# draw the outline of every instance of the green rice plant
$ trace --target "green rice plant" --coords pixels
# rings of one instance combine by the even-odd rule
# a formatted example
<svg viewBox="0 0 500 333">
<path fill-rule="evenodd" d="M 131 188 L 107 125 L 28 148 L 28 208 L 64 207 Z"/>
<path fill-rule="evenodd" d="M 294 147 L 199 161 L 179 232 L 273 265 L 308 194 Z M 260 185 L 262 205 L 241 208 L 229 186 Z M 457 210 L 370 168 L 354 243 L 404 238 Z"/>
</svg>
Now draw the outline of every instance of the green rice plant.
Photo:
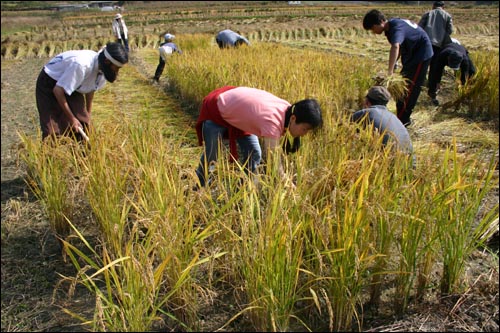
<svg viewBox="0 0 500 333">
<path fill-rule="evenodd" d="M 293 195 L 286 190 L 286 183 L 278 181 L 279 177 L 273 176 L 278 170 L 268 171 L 266 179 L 276 179 L 270 182 L 260 181 L 261 191 L 265 192 L 266 202 L 262 207 L 258 197 L 245 198 L 242 215 L 249 218 L 242 221 L 242 232 L 240 250 L 241 263 L 239 269 L 242 280 L 245 284 L 245 293 L 248 300 L 248 308 L 251 320 L 255 328 L 260 331 L 268 331 L 277 332 L 290 330 L 290 321 L 293 317 L 304 324 L 295 314 L 295 305 L 298 300 L 299 276 L 302 259 L 302 250 L 303 228 L 300 215 L 301 211 L 294 206 Z M 255 196 L 259 193 L 253 192 L 249 196 Z"/>
<path fill-rule="evenodd" d="M 482 200 L 488 192 L 498 185 L 498 180 L 493 178 L 493 170 L 496 162 L 492 157 L 488 165 L 482 165 L 482 161 L 475 158 L 463 161 L 458 156 L 455 141 L 451 149 L 447 149 L 443 158 L 442 171 L 447 177 L 439 177 L 442 181 L 436 184 L 435 209 L 433 213 L 436 218 L 439 243 L 443 259 L 443 273 L 441 277 L 440 289 L 442 294 L 446 295 L 452 292 L 461 292 L 460 279 L 463 274 L 466 262 L 471 253 L 481 244 L 481 240 L 492 235 L 492 225 L 498 217 L 498 205 L 476 221 L 477 213 Z"/>
<path fill-rule="evenodd" d="M 25 134 L 19 134 L 24 147 L 21 153 L 21 158 L 27 166 L 28 174 L 26 181 L 28 186 L 42 203 L 48 216 L 50 226 L 56 237 L 61 240 L 65 238 L 69 235 L 70 229 L 66 219 L 72 217 L 75 207 L 75 196 L 79 187 L 75 185 L 74 177 L 78 176 L 72 173 L 72 167 L 75 159 L 81 158 L 79 151 L 79 147 L 75 147 L 75 143 L 71 139 L 64 137 L 44 140 L 43 142 L 29 137 Z"/>
<path fill-rule="evenodd" d="M 116 139 L 120 139 L 119 128 L 114 129 L 108 129 L 106 135 L 94 135 L 90 133 L 92 144 L 92 148 L 85 162 L 86 168 L 89 176 L 88 181 L 87 196 L 90 206 L 98 221 L 98 225 L 101 230 L 103 238 L 110 250 L 112 256 L 119 257 L 123 255 L 123 247 L 129 212 L 131 208 L 128 190 L 128 182 L 130 171 L 130 166 L 126 160 L 127 154 L 116 144 L 117 150 L 109 150 L 109 143 L 105 139 L 110 137 Z"/>
<path fill-rule="evenodd" d="M 455 80 L 458 88 L 458 95 L 456 99 L 443 104 L 440 108 L 444 110 L 449 109 L 459 110 L 465 106 L 470 116 L 477 117 L 481 117 L 489 119 L 498 119 L 499 113 L 499 96 L 498 92 L 499 88 L 498 78 L 499 72 L 498 52 L 486 51 L 484 52 L 470 54 L 477 71 L 473 78 L 468 80 L 463 86 L 460 81 L 460 72 L 458 72 Z"/>
</svg>

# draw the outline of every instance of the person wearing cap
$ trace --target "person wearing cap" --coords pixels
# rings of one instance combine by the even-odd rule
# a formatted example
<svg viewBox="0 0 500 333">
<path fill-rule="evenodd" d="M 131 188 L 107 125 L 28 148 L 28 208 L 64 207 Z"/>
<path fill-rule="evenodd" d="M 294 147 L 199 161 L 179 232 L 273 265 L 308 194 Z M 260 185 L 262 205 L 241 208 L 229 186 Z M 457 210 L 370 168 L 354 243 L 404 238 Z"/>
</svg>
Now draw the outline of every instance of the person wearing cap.
<svg viewBox="0 0 500 333">
<path fill-rule="evenodd" d="M 203 100 L 196 128 L 199 145 L 205 145 L 196 174 L 199 180 L 199 186 L 204 187 L 207 183 L 208 171 L 217 160 L 220 141 L 224 138 L 229 139 L 229 145 L 231 161 L 239 160 L 237 144 L 242 154 L 241 160 L 247 174 L 255 174 L 262 158 L 266 157 L 268 152 L 280 147 L 280 138 L 284 136 L 283 148 L 286 153 L 292 153 L 298 150 L 300 146 L 300 137 L 322 125 L 322 118 L 320 104 L 314 99 L 305 99 L 292 104 L 266 91 L 255 88 L 230 86 L 224 86 L 209 93 Z M 284 176 L 283 171 L 280 167 L 280 175 Z M 262 139 L 262 149 L 258 139 Z"/>
<path fill-rule="evenodd" d="M 42 139 L 52 136 L 66 135 L 75 137 L 79 142 L 84 138 L 78 131 L 83 130 L 86 134 L 90 124 L 94 92 L 103 88 L 106 82 L 115 82 L 119 71 L 128 61 L 128 55 L 122 44 L 110 42 L 98 52 L 91 50 L 72 50 L 61 53 L 52 58 L 42 69 L 37 79 L 36 86 L 36 101 L 42 134 Z"/>
<path fill-rule="evenodd" d="M 371 128 L 383 135 L 382 144 L 385 146 L 392 142 L 397 150 L 401 151 L 413 157 L 413 167 L 415 167 L 415 157 L 413 154 L 413 148 L 411 139 L 408 131 L 395 114 L 391 112 L 387 109 L 387 105 L 391 98 L 389 91 L 384 86 L 373 86 L 368 91 L 363 104 L 363 109 L 355 112 L 351 115 L 350 120 L 353 122 L 362 124 L 364 128 Z"/>
<path fill-rule="evenodd" d="M 442 48 L 437 58 L 435 67 L 433 71 L 429 73 L 428 88 L 428 94 L 431 98 L 434 105 L 439 105 L 439 101 L 437 99 L 437 94 L 444 70 L 445 66 L 447 66 L 456 71 L 460 70 L 461 78 L 461 84 L 464 85 L 469 79 L 475 75 L 476 69 L 466 48 L 457 41 L 448 44 Z"/>
<path fill-rule="evenodd" d="M 159 82 L 160 77 L 162 74 L 168 57 L 175 52 L 182 55 L 182 51 L 178 47 L 173 41 L 176 36 L 169 33 L 164 34 L 164 42 L 160 44 L 159 49 L 159 62 L 156 69 L 153 80 L 156 82 Z"/>
<path fill-rule="evenodd" d="M 122 44 L 127 52 L 129 52 L 128 34 L 128 30 L 123 18 L 121 14 L 117 13 L 119 14 L 116 14 L 112 24 L 113 33 L 115 37 L 117 42 Z"/>
<path fill-rule="evenodd" d="M 233 31 L 229 29 L 225 29 L 225 30 L 220 31 L 216 36 L 215 40 L 220 49 L 234 47 L 238 47 L 241 45 L 250 45 L 250 42 L 244 37 L 238 33 Z"/>
<path fill-rule="evenodd" d="M 381 11 L 374 9 L 365 14 L 363 21 L 363 26 L 365 30 L 370 30 L 376 34 L 380 34 L 384 33 L 388 41 L 391 45 L 389 56 L 388 71 L 389 76 L 393 75 L 396 63 L 399 57 L 402 63 L 401 74 L 407 81 L 407 93 L 396 101 L 397 113 L 398 118 L 406 127 L 411 124 L 411 115 L 416 104 L 422 88 L 433 53 L 432 46 L 429 37 L 425 31 L 415 23 L 406 19 L 394 18 L 387 20 Z"/>
</svg>

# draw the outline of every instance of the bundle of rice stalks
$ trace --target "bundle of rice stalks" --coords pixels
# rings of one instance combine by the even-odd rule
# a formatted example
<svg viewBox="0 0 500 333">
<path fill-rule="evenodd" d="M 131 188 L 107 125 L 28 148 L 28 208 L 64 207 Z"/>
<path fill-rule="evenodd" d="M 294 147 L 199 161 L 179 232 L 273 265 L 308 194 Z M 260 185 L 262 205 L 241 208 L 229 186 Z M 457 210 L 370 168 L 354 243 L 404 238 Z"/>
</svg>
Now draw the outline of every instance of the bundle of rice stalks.
<svg viewBox="0 0 500 333">
<path fill-rule="evenodd" d="M 408 80 L 398 73 L 394 73 L 394 74 L 390 76 L 386 76 L 385 74 L 379 73 L 371 79 L 374 81 L 374 85 L 384 86 L 390 93 L 393 99 L 396 101 L 403 98 L 406 94 L 408 90 L 407 85 L 408 87 Z"/>
</svg>

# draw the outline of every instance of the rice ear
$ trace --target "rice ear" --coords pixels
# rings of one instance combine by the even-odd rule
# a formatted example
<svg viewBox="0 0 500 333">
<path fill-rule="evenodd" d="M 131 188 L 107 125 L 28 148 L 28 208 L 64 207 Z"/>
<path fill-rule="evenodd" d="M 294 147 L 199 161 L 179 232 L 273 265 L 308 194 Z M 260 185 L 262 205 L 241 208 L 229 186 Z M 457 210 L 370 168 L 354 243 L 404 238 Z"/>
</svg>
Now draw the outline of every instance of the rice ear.
<svg viewBox="0 0 500 333">
<path fill-rule="evenodd" d="M 409 80 L 398 73 L 394 73 L 393 75 L 389 76 L 380 73 L 375 76 L 371 78 L 374 82 L 374 85 L 378 85 L 383 86 L 390 92 L 392 98 L 396 101 L 404 97 L 407 93 L 408 89 L 407 87 Z"/>
</svg>

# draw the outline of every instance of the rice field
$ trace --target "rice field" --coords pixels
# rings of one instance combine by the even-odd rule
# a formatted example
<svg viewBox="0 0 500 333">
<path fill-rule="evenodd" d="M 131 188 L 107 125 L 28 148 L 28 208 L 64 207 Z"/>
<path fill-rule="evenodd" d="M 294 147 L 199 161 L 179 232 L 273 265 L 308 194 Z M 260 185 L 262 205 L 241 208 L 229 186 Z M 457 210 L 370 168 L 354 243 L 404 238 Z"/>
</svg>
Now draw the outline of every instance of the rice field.
<svg viewBox="0 0 500 333">
<path fill-rule="evenodd" d="M 129 9 L 124 16 L 130 32 L 131 59 L 116 81 L 95 94 L 90 150 L 66 140 L 57 141 L 54 148 L 40 143 L 39 133 L 19 133 L 22 144 L 20 158 L 28 170 L 27 182 L 44 209 L 51 231 L 60 241 L 63 258 L 74 266 L 73 274 L 61 274 L 59 288 L 81 286 L 95 298 L 90 317 L 68 306 L 61 310 L 81 322 L 83 328 L 94 331 L 142 331 L 165 330 L 196 331 L 364 331 L 371 310 L 384 307 L 392 316 L 403 316 L 412 305 L 427 297 L 444 297 L 465 292 L 468 287 L 466 276 L 468 259 L 498 228 L 498 201 L 486 201 L 498 188 L 498 8 L 478 8 L 476 16 L 494 19 L 460 25 L 470 8 L 451 7 L 459 40 L 471 42 L 471 53 L 479 70 L 481 88 L 461 87 L 450 74 L 443 85 L 451 106 L 440 111 L 430 107 L 423 92 L 415 112 L 416 126 L 410 130 L 418 158 L 415 170 L 407 156 L 382 148 L 380 136 L 369 131 L 358 131 L 347 117 L 358 108 L 375 75 L 386 67 L 388 44 L 362 30 L 360 21 L 368 6 L 304 6 L 220 7 L 215 4 L 212 8 L 183 7 L 173 8 L 156 7 Z M 202 99 L 209 91 L 224 85 L 241 85 L 261 88 L 292 102 L 305 98 L 317 98 L 323 110 L 324 128 L 304 140 L 300 153 L 286 156 L 276 153 L 269 161 L 284 160 L 288 181 L 281 180 L 272 162 L 260 173 L 258 187 L 242 173 L 242 166 L 221 158 L 213 175 L 214 184 L 200 191 L 191 191 L 201 148 L 196 145 L 194 123 Z M 44 24 L 2 38 L 2 66 L 33 58 L 48 58 L 64 49 L 98 49 L 111 38 L 109 13 L 68 13 Z M 169 59 L 159 86 L 150 82 L 158 60 L 159 36 L 168 31 L 174 33 L 183 54 Z M 219 51 L 212 34 L 228 22 L 237 22 L 253 46 Z M 417 18 L 428 8 L 388 6 L 384 12 Z M 485 49 L 472 45 L 476 34 L 491 36 L 492 43 Z M 89 218 L 81 219 L 81 211 L 91 212 Z M 487 118 L 488 127 L 476 119 Z"/>
</svg>

